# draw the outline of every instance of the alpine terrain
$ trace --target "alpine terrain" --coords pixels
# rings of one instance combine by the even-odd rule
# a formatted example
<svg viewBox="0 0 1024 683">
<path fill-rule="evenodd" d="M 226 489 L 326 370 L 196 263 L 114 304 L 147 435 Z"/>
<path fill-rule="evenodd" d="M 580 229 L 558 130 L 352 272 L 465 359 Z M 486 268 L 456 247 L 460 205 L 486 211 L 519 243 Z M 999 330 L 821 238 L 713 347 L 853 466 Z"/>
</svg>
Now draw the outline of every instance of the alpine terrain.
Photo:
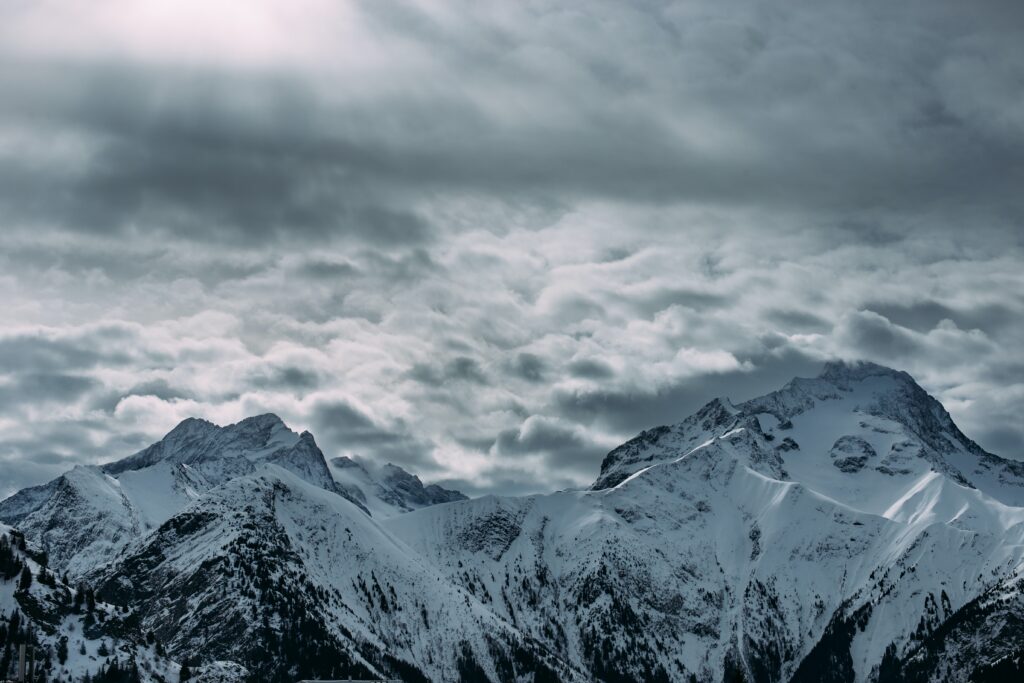
<svg viewBox="0 0 1024 683">
<path fill-rule="evenodd" d="M 105 465 L 75 468 L 49 483 L 20 491 L 0 505 L 0 676 L 10 674 L 17 643 L 32 643 L 48 679 L 106 681 L 293 681 L 302 678 L 396 678 L 406 681 L 670 681 L 843 682 L 1006 681 L 1024 674 L 1024 463 L 987 453 L 959 430 L 945 410 L 906 373 L 867 363 L 833 362 L 815 379 L 796 378 L 775 392 L 738 404 L 719 397 L 677 424 L 652 428 L 608 453 L 591 488 L 532 496 L 467 499 L 390 465 L 355 458 L 325 457 L 310 433 L 295 434 L 275 415 L 260 415 L 226 427 L 190 418 L 144 451 Z"/>
</svg>

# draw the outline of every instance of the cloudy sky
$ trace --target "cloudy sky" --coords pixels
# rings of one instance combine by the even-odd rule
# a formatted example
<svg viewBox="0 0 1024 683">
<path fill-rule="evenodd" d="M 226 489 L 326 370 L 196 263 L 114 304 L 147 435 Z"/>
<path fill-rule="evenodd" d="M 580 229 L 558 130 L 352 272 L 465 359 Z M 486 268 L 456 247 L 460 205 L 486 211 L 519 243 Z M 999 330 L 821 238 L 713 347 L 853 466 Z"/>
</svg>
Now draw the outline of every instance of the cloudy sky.
<svg viewBox="0 0 1024 683">
<path fill-rule="evenodd" d="M 908 370 L 947 406 L 963 429 L 990 451 L 1024 459 L 1024 4 L 1010 0 L 806 1 L 534 0 L 180 2 L 0 0 L 0 495 L 48 479 L 74 464 L 115 460 L 153 441 L 189 415 L 224 424 L 268 410 L 315 435 L 328 456 L 353 453 L 390 461 L 472 494 L 544 491 L 590 483 L 606 450 L 646 427 L 678 421 L 716 394 L 742 400 L 816 371 L 826 357 L 863 358 Z"/>
</svg>

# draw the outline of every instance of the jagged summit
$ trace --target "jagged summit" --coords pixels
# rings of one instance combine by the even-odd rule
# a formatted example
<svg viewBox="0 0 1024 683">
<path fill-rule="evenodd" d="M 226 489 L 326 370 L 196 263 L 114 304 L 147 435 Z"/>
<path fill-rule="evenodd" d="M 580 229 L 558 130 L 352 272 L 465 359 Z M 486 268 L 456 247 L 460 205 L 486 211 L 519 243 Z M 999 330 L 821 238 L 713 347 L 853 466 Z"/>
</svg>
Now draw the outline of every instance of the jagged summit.
<svg viewBox="0 0 1024 683">
<path fill-rule="evenodd" d="M 220 428 L 216 424 L 203 418 L 191 417 L 187 417 L 176 425 L 166 436 L 170 436 L 176 434 L 184 434 L 210 430 Z"/>
<path fill-rule="evenodd" d="M 105 473 L 115 475 L 128 471 L 144 469 L 160 462 L 189 465 L 205 471 L 218 483 L 225 478 L 216 471 L 221 464 L 227 464 L 229 477 L 249 467 L 241 459 L 255 461 L 264 458 L 280 448 L 293 447 L 301 436 L 290 430 L 276 414 L 268 413 L 251 417 L 223 427 L 201 418 L 187 418 L 177 425 L 160 441 L 135 454 L 101 466 Z"/>
<path fill-rule="evenodd" d="M 248 417 L 243 419 L 237 423 L 227 426 L 226 429 L 232 429 L 238 431 L 248 431 L 253 430 L 257 431 L 278 429 L 282 428 L 287 429 L 287 427 L 283 420 L 277 415 L 273 413 L 266 413 Z"/>
<path fill-rule="evenodd" d="M 266 412 L 223 427 L 201 418 L 188 418 L 179 423 L 158 442 L 126 458 L 98 466 L 79 466 L 44 485 L 25 489 L 0 503 L 0 519 L 15 523 L 28 532 L 36 532 L 56 565 L 75 574 L 85 573 L 105 556 L 155 529 L 213 489 L 272 465 L 284 469 L 314 486 L 345 498 L 367 514 L 395 514 L 427 505 L 462 499 L 462 494 L 422 484 L 417 477 L 397 468 L 368 477 L 364 487 L 353 486 L 343 475 L 336 478 L 311 432 L 294 433 L 279 416 Z"/>
<path fill-rule="evenodd" d="M 240 435 L 250 435 L 279 430 L 286 430 L 290 431 L 284 421 L 277 415 L 273 413 L 265 413 L 244 418 L 238 422 L 222 426 L 204 418 L 194 417 L 188 417 L 181 421 L 163 437 L 160 441 L 186 439 L 222 432 Z"/>
</svg>

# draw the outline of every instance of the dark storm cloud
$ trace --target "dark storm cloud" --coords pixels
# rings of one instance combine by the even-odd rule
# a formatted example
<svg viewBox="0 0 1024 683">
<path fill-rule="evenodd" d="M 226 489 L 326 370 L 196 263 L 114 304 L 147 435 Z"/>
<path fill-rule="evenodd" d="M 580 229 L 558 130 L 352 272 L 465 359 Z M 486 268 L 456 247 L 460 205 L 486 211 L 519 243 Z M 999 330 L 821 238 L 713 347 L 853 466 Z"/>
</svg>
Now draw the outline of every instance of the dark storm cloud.
<svg viewBox="0 0 1024 683">
<path fill-rule="evenodd" d="M 857 11 L 841 3 L 790 4 L 769 15 L 752 6 L 705 8 L 706 14 L 671 5 L 643 4 L 593 7 L 618 19 L 621 35 L 592 20 L 580 23 L 552 14 L 532 31 L 535 18 L 525 5 L 491 26 L 488 6 L 469 8 L 461 21 L 442 25 L 423 10 L 382 2 L 362 5 L 363 18 L 385 36 L 413 42 L 436 55 L 436 86 L 403 93 L 384 88 L 367 103 L 330 96 L 331 88 L 298 70 L 182 68 L 154 62 L 125 63 L 99 57 L 72 62 L 17 55 L 0 67 L 5 104 L 0 111 L 0 128 L 32 141 L 71 133 L 83 141 L 74 161 L 6 156 L 0 161 L 0 207 L 14 224 L 119 233 L 143 226 L 197 239 L 237 242 L 292 237 L 317 241 L 340 236 L 375 245 L 420 244 L 436 238 L 437 228 L 414 205 L 427 193 L 621 198 L 633 201 L 726 203 L 770 207 L 853 209 L 875 206 L 915 211 L 986 203 L 999 221 L 1024 217 L 1018 189 L 1024 182 L 1024 123 L 1012 107 L 1022 48 L 1010 29 L 1020 16 L 987 2 L 971 13 L 952 3 L 871 4 Z M 531 109 L 531 116 L 510 119 L 496 106 L 505 91 Z M 413 65 L 396 56 L 393 69 L 402 78 L 412 78 Z M 548 50 L 553 69 L 533 57 Z M 447 82 L 452 74 L 466 74 L 457 88 Z M 562 93 L 575 94 L 568 112 Z"/>
<path fill-rule="evenodd" d="M 415 213 L 374 202 L 368 183 L 381 168 L 376 158 L 388 152 L 363 149 L 360 142 L 341 139 L 315 120 L 324 112 L 302 81 L 269 77 L 247 81 L 245 77 L 120 67 L 109 64 L 31 64 L 8 64 L 0 70 L 0 82 L 13 104 L 0 110 L 0 126 L 41 137 L 70 132 L 84 139 L 93 150 L 75 163 L 40 164 L 38 159 L 5 159 L 0 169 L 4 189 L 0 194 L 0 205 L 14 224 L 65 226 L 81 232 L 120 233 L 140 227 L 193 238 L 237 242 L 287 236 L 318 240 L 329 236 L 350 236 L 371 245 L 418 244 L 429 238 L 433 229 Z"/>
</svg>

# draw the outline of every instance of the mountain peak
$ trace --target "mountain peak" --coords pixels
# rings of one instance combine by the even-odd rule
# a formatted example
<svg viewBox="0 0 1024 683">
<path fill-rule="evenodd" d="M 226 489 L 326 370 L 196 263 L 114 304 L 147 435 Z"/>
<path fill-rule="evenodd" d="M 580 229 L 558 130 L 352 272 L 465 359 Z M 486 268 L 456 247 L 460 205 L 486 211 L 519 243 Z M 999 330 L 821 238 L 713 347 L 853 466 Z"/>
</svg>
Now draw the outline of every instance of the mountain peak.
<svg viewBox="0 0 1024 683">
<path fill-rule="evenodd" d="M 164 438 L 174 435 L 182 435 L 202 432 L 217 428 L 217 425 L 205 419 L 194 417 L 187 417 L 176 425 Z"/>
<path fill-rule="evenodd" d="M 829 482 L 818 482 L 822 463 L 855 473 L 866 467 L 884 476 L 922 476 L 930 471 L 942 473 L 956 483 L 968 487 L 982 486 L 991 472 L 999 486 L 988 487 L 989 494 L 1012 503 L 1024 496 L 1024 482 L 1007 487 L 998 482 L 1015 480 L 1021 467 L 987 453 L 961 432 L 943 406 L 906 372 L 865 361 L 834 360 L 826 363 L 817 378 L 795 378 L 780 389 L 735 405 L 726 399 L 715 398 L 677 425 L 650 428 L 607 454 L 592 489 L 610 489 L 634 473 L 653 464 L 674 461 L 710 440 L 742 426 L 762 436 L 768 448 L 778 451 L 779 471 L 813 484 L 830 494 Z M 869 444 L 855 455 L 857 468 L 850 466 L 849 444 Z M 871 487 L 866 484 L 864 495 L 869 495 Z"/>
<path fill-rule="evenodd" d="M 348 456 L 336 456 L 330 460 L 330 464 L 336 467 L 344 469 L 347 468 L 351 468 L 365 470 L 362 464 Z"/>
<path fill-rule="evenodd" d="M 284 421 L 277 415 L 273 413 L 265 413 L 245 418 L 232 426 L 239 429 L 251 429 L 258 431 L 280 427 L 286 427 Z"/>
<path fill-rule="evenodd" d="M 858 360 L 846 360 L 838 359 L 826 362 L 822 370 L 818 375 L 818 379 L 829 381 L 856 381 L 865 379 L 869 377 L 890 377 L 900 380 L 917 384 L 908 373 L 868 361 Z"/>
</svg>

